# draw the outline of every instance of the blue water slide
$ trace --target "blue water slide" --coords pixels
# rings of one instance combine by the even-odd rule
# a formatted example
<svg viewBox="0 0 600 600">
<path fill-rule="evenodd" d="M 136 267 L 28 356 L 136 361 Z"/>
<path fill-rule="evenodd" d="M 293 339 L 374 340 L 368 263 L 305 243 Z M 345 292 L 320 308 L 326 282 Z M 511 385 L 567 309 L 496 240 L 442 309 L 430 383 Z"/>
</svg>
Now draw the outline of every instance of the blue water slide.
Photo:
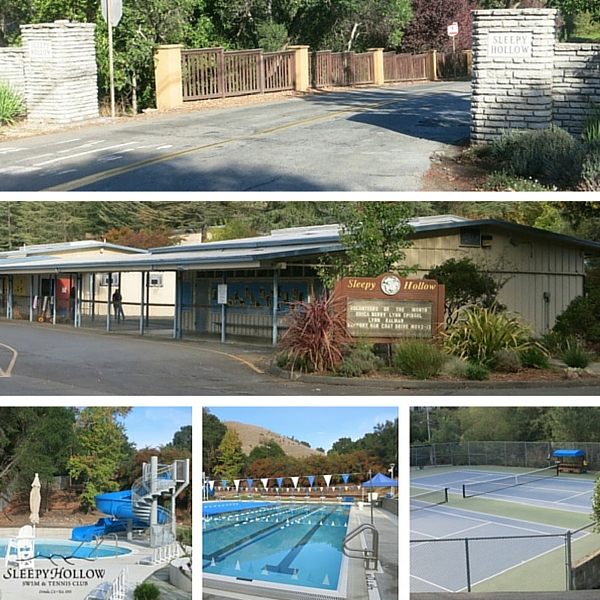
<svg viewBox="0 0 600 600">
<path fill-rule="evenodd" d="M 72 530 L 71 539 L 75 541 L 91 541 L 95 538 L 111 533 L 126 532 L 128 520 L 132 520 L 134 528 L 147 527 L 150 523 L 151 495 L 139 499 L 134 511 L 132 500 L 132 490 L 100 494 L 95 497 L 96 508 L 112 518 L 100 518 L 96 524 L 77 527 Z M 166 508 L 158 506 L 158 522 L 162 524 L 166 523 L 169 513 Z"/>
</svg>

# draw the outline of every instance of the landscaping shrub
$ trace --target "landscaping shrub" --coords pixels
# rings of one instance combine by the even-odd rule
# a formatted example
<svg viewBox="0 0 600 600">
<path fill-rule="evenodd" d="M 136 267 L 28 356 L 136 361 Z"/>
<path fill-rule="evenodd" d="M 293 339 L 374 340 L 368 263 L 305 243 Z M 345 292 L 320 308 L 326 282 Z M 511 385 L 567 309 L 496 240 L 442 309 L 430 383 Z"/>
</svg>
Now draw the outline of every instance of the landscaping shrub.
<svg viewBox="0 0 600 600">
<path fill-rule="evenodd" d="M 552 331 L 565 340 L 572 336 L 577 337 L 588 343 L 595 343 L 600 342 L 600 290 L 594 288 L 585 296 L 578 296 L 573 300 L 561 315 L 557 316 L 555 324 Z"/>
<path fill-rule="evenodd" d="M 587 352 L 581 340 L 576 340 L 572 339 L 567 341 L 566 346 L 562 354 L 562 358 L 566 365 L 571 368 L 583 369 L 587 368 L 594 358 L 594 355 Z"/>
<path fill-rule="evenodd" d="M 463 360 L 455 356 L 448 356 L 440 372 L 441 375 L 461 379 L 466 379 L 469 367 L 468 361 Z"/>
<path fill-rule="evenodd" d="M 457 321 L 452 325 L 448 327 L 444 335 L 444 346 L 448 353 L 489 367 L 494 363 L 496 353 L 501 350 L 511 350 L 519 352 L 537 343 L 530 341 L 530 328 L 521 324 L 517 317 L 498 310 L 497 305 L 487 308 L 475 306 L 466 307 L 460 310 Z"/>
<path fill-rule="evenodd" d="M 485 191 L 516 191 L 514 192 L 556 191 L 555 187 L 549 187 L 542 185 L 539 181 L 535 180 L 530 177 L 526 178 L 512 175 L 504 171 L 499 171 L 493 173 L 487 177 L 482 189 Z"/>
<path fill-rule="evenodd" d="M 523 368 L 546 369 L 550 369 L 550 362 L 547 354 L 539 347 L 532 346 L 521 351 L 519 355 L 521 363 Z"/>
<path fill-rule="evenodd" d="M 490 369 L 486 366 L 480 363 L 474 362 L 469 362 L 466 373 L 466 379 L 476 381 L 481 381 L 489 379 L 490 373 Z"/>
<path fill-rule="evenodd" d="M 395 348 L 392 363 L 393 369 L 411 378 L 422 379 L 429 379 L 439 374 L 445 362 L 446 357 L 442 350 L 437 346 L 429 342 L 413 340 L 409 340 L 399 344 Z"/>
<path fill-rule="evenodd" d="M 133 594 L 134 600 L 157 600 L 160 596 L 160 589 L 156 585 L 152 583 L 144 582 L 145 583 L 138 584 L 134 590 Z"/>
<path fill-rule="evenodd" d="M 26 112 L 26 107 L 23 95 L 17 91 L 4 81 L 0 80 L 0 127 L 2 124 L 13 125 L 21 117 L 25 116 Z"/>
<path fill-rule="evenodd" d="M 351 343 L 352 338 L 347 330 L 344 311 L 339 310 L 333 297 L 324 293 L 310 302 L 295 302 L 295 309 L 289 316 L 288 320 L 289 326 L 279 342 L 279 347 L 286 353 L 289 360 L 288 365 L 300 365 L 313 372 L 335 371 L 343 359 L 342 351 L 343 347 Z"/>
<path fill-rule="evenodd" d="M 374 372 L 383 366 L 384 362 L 373 353 L 371 345 L 354 345 L 348 349 L 348 354 L 344 356 L 337 370 L 338 375 L 345 377 L 358 377 L 362 375 Z"/>
<path fill-rule="evenodd" d="M 559 189 L 573 189 L 579 184 L 582 164 L 585 152 L 584 145 L 567 132 L 555 126 L 539 130 L 515 130 L 505 133 L 492 143 L 491 158 L 498 165 L 499 169 L 510 175 L 537 180 L 541 184 L 550 188 L 555 187 Z"/>
<path fill-rule="evenodd" d="M 521 370 L 522 366 L 521 359 L 519 353 L 513 350 L 507 349 L 501 349 L 495 353 L 492 363 L 493 369 L 500 372 L 509 373 L 515 373 Z"/>
<path fill-rule="evenodd" d="M 586 144 L 586 150 L 581 169 L 580 182 L 578 189 L 582 191 L 600 191 L 600 140 L 596 139 Z"/>
</svg>

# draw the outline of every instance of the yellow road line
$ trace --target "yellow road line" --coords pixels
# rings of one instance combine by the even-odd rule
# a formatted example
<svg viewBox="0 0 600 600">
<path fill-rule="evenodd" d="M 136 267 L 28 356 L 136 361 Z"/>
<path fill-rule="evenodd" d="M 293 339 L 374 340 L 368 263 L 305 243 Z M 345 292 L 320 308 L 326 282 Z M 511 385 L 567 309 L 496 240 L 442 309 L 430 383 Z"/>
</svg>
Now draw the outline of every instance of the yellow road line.
<svg viewBox="0 0 600 600">
<path fill-rule="evenodd" d="M 246 365 L 254 371 L 259 374 L 264 374 L 264 371 L 260 369 L 250 362 L 238 356 L 229 353 L 203 348 L 195 348 L 198 350 L 215 354 L 219 354 L 238 361 Z"/>
<path fill-rule="evenodd" d="M 12 358 L 6 371 L 0 368 L 0 377 L 10 377 L 13 368 L 15 363 L 18 356 L 18 352 L 13 348 L 7 345 L 0 343 L 0 347 L 1 346 L 9 350 L 13 353 Z"/>
<path fill-rule="evenodd" d="M 72 191 L 82 187 L 142 168 L 213 148 L 230 144 L 247 139 L 270 134 L 284 130 L 356 112 L 360 112 L 386 105 L 399 102 L 402 98 L 368 104 L 360 107 L 354 107 L 299 121 L 266 129 L 232 138 L 163 155 L 126 166 L 119 167 L 88 176 L 44 189 L 41 191 Z"/>
</svg>

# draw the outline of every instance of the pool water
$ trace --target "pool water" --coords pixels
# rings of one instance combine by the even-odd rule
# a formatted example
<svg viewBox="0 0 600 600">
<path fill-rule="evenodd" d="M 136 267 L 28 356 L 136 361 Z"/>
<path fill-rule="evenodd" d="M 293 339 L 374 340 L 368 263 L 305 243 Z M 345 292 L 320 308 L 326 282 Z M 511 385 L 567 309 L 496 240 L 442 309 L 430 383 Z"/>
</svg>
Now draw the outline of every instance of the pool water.
<svg viewBox="0 0 600 600">
<path fill-rule="evenodd" d="M 350 509 L 345 505 L 272 503 L 267 506 L 203 517 L 203 572 L 231 577 L 244 581 L 261 581 L 330 590 L 336 590 L 338 586 L 343 555 L 341 549 L 347 530 Z"/>
<path fill-rule="evenodd" d="M 119 547 L 116 551 L 114 545 L 101 545 L 97 549 L 95 543 L 83 543 L 68 541 L 63 541 L 36 539 L 34 547 L 35 557 L 38 558 L 77 558 L 85 559 L 106 558 L 115 557 L 118 551 L 119 556 L 131 553 L 131 550 Z M 5 558 L 8 545 L 8 540 L 4 539 L 0 541 L 0 558 Z M 10 554 L 16 556 L 14 549 Z"/>
</svg>

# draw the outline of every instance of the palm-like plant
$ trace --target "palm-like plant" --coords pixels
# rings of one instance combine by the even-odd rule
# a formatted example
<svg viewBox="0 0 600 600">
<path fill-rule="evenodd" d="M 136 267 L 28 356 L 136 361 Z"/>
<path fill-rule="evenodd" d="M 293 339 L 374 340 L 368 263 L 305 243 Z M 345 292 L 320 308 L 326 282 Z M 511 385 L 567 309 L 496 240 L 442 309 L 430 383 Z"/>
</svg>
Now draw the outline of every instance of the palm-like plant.
<svg viewBox="0 0 600 600">
<path fill-rule="evenodd" d="M 342 348 L 354 340 L 347 329 L 345 312 L 335 300 L 333 295 L 324 294 L 308 302 L 300 302 L 294 303 L 294 309 L 289 318 L 289 326 L 279 342 L 279 347 L 284 351 L 288 367 L 315 372 L 333 371 L 338 367 L 343 357 Z"/>
</svg>

